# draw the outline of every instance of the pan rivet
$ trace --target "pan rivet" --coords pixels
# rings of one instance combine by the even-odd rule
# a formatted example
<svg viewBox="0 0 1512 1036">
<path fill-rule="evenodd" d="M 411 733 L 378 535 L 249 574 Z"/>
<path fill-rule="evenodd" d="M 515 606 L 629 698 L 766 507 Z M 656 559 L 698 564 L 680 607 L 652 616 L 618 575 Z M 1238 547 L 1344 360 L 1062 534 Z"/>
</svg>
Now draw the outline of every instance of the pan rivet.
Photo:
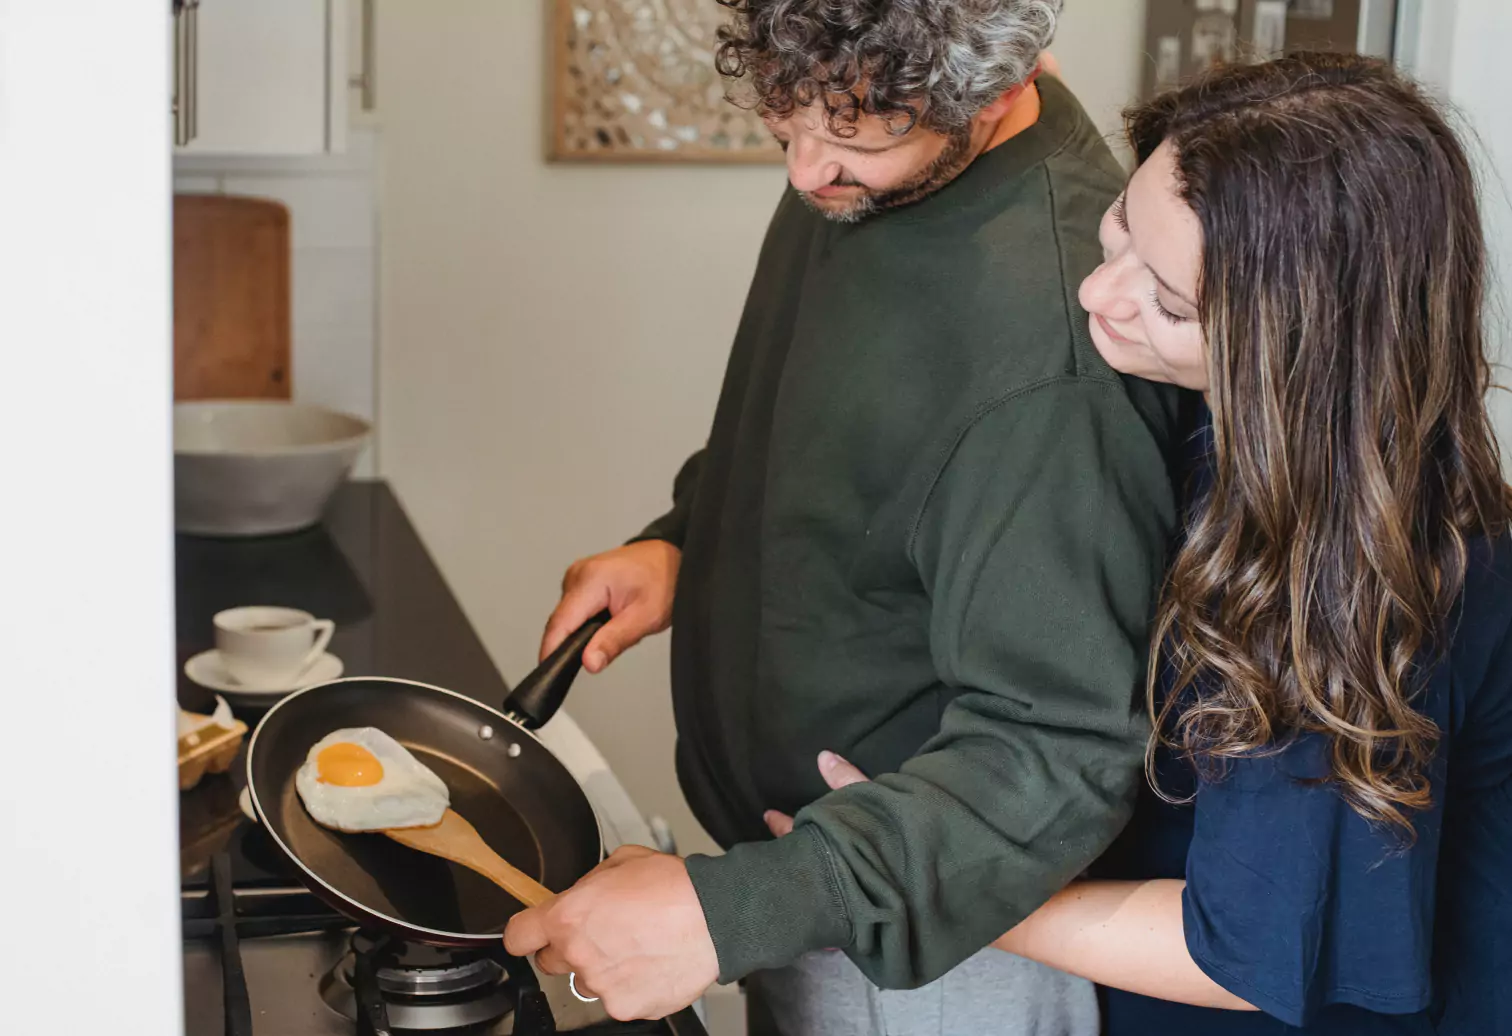
<svg viewBox="0 0 1512 1036">
<path fill-rule="evenodd" d="M 507 750 L 507 755 L 511 758 L 517 758 L 521 753 L 521 746 L 517 743 L 510 743 Z"/>
<path fill-rule="evenodd" d="M 489 725 L 484 725 L 479 730 L 479 737 L 484 740 L 492 739 L 494 735 L 494 729 Z"/>
</svg>

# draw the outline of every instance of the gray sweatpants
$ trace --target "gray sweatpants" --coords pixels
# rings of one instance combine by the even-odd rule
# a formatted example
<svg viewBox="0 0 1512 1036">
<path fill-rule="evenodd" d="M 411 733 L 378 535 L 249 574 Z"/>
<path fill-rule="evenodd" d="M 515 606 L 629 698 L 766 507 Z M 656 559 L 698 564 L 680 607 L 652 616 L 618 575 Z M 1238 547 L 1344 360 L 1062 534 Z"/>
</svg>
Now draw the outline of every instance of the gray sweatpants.
<svg viewBox="0 0 1512 1036">
<path fill-rule="evenodd" d="M 935 982 L 914 991 L 878 990 L 839 950 L 810 953 L 788 968 L 754 973 L 745 981 L 748 1036 L 1052 1036 L 1098 1036 L 1099 1016 L 1094 987 L 1088 982 L 991 948 L 981 951 Z"/>
</svg>

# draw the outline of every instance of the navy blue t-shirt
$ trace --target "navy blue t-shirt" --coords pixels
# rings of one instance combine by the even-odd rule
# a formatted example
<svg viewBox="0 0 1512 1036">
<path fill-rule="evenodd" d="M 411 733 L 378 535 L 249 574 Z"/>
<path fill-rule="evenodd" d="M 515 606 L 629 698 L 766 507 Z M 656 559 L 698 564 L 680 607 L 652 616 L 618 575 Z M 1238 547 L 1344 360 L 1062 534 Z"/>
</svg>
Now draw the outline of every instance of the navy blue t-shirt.
<svg viewBox="0 0 1512 1036">
<path fill-rule="evenodd" d="M 1415 844 L 1365 822 L 1329 784 L 1307 782 L 1328 773 L 1327 749 L 1320 735 L 1306 735 L 1276 754 L 1234 762 L 1220 781 L 1200 781 L 1190 766 L 1167 751 L 1157 761 L 1163 788 L 1183 794 L 1196 788 L 1191 805 L 1171 805 L 1145 789 L 1128 829 L 1095 869 L 1096 877 L 1116 879 L 1186 878 L 1183 907 L 1186 942 L 1197 965 L 1218 984 L 1262 1010 L 1257 1012 L 1212 1011 L 1104 989 L 1104 1032 L 1110 1036 L 1219 1036 L 1265 1034 L 1512 1036 L 1512 538 L 1475 545 L 1449 651 L 1432 670 L 1415 705 L 1438 725 L 1442 735 L 1430 776 L 1434 807 L 1415 816 Z"/>
</svg>

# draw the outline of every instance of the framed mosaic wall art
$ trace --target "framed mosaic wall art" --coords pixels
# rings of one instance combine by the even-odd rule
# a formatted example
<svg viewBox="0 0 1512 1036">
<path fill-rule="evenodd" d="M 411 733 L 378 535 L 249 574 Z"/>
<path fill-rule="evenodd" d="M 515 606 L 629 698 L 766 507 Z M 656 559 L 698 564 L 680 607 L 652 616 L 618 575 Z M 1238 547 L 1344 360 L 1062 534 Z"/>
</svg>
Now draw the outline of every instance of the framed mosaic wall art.
<svg viewBox="0 0 1512 1036">
<path fill-rule="evenodd" d="M 714 68 L 717 29 L 729 20 L 731 11 L 713 0 L 551 0 L 549 158 L 554 161 L 657 162 L 782 162 L 783 154 L 756 114 L 726 100 L 727 83 Z"/>
</svg>

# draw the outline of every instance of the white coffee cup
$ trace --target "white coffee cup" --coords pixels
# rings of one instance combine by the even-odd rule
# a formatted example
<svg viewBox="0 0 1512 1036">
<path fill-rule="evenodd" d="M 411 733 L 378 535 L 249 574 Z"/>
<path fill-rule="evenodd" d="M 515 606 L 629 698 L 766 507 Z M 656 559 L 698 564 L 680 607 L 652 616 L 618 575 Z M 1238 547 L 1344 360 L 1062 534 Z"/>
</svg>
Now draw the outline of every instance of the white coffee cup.
<svg viewBox="0 0 1512 1036">
<path fill-rule="evenodd" d="M 324 653 L 334 631 L 334 623 L 298 609 L 263 606 L 247 606 L 222 611 L 214 616 L 215 642 L 226 672 L 237 682 L 249 688 L 276 689 L 291 687 L 302 678 Z"/>
</svg>

